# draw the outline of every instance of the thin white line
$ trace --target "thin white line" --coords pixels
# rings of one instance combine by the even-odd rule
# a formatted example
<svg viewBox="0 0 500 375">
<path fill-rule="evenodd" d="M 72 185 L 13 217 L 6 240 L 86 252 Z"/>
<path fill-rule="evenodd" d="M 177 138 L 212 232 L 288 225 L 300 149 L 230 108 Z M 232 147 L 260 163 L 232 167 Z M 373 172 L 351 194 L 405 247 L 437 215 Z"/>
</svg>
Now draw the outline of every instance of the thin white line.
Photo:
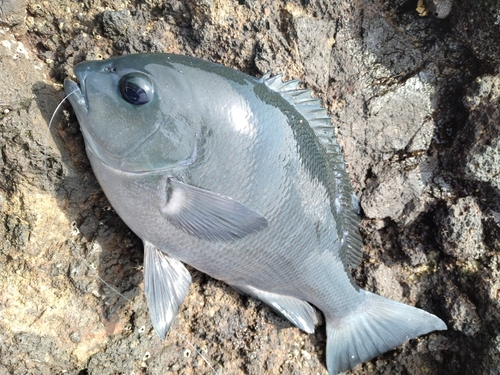
<svg viewBox="0 0 500 375">
<path fill-rule="evenodd" d="M 59 109 L 67 98 L 74 93 L 78 91 L 79 90 L 75 89 L 64 97 L 60 103 L 58 105 L 52 115 L 45 135 L 44 146 L 44 168 L 45 178 L 46 190 L 48 191 L 50 190 L 50 186 L 48 177 L 47 164 L 47 148 L 48 138 L 50 131 L 51 126 L 56 115 Z"/>
<path fill-rule="evenodd" d="M 94 273 L 97 278 L 109 288 L 120 296 L 128 302 L 133 303 L 131 300 L 122 294 L 115 288 L 107 282 L 102 278 L 101 278 L 97 272 L 90 264 L 87 260 L 83 258 L 75 246 L 71 246 L 72 250 L 76 253 L 81 261 L 87 266 L 89 270 Z M 189 341 L 185 337 L 179 333 L 172 329 L 170 331 L 174 333 L 179 337 L 186 343 L 201 357 L 214 373 L 215 375 L 219 375 L 215 369 L 199 350 Z M 144 311 L 148 313 L 149 312 L 141 308 Z"/>
</svg>

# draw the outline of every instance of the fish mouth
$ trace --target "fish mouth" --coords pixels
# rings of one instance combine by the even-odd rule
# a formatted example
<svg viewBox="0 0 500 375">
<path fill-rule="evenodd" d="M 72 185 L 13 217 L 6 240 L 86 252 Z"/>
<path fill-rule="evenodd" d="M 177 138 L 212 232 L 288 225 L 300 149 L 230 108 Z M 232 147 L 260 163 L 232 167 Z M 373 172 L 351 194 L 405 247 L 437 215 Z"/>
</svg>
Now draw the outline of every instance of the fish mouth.
<svg viewBox="0 0 500 375">
<path fill-rule="evenodd" d="M 143 168 L 134 164 L 138 156 L 140 156 L 140 150 L 152 139 L 157 135 L 162 123 L 156 123 L 153 129 L 143 139 L 120 155 L 109 152 L 106 148 L 100 146 L 100 139 L 92 125 L 88 116 L 91 111 L 86 86 L 86 82 L 88 67 L 86 66 L 79 68 L 75 67 L 76 82 L 67 77 L 64 82 L 64 90 L 67 98 L 70 102 L 80 125 L 80 129 L 84 137 L 87 153 L 91 153 L 96 158 L 109 167 L 128 173 L 145 175 L 170 170 L 173 168 L 184 167 L 194 163 L 197 158 L 199 135 L 196 135 L 196 141 L 190 155 L 184 159 L 174 162 L 170 161 L 164 166 L 160 166 L 149 168 Z"/>
<path fill-rule="evenodd" d="M 133 148 L 127 150 L 125 154 L 118 156 L 98 146 L 95 141 L 97 137 L 92 128 L 86 121 L 86 117 L 89 113 L 89 104 L 86 87 L 86 70 L 75 69 L 75 73 L 77 80 L 81 85 L 67 77 L 64 82 L 64 90 L 67 98 L 70 102 L 80 123 L 80 128 L 86 141 L 86 144 L 93 154 L 106 164 L 119 166 L 123 169 L 124 160 L 132 156 L 150 139 L 155 136 L 161 125 L 157 124 L 150 134 L 149 134 Z"/>
<path fill-rule="evenodd" d="M 89 104 L 87 96 L 85 81 L 85 73 L 80 71 L 75 71 L 76 77 L 80 85 L 69 78 L 66 78 L 64 82 L 64 90 L 67 98 L 70 102 L 79 122 L 81 130 L 83 134 L 87 148 L 91 150 L 97 156 L 102 154 L 98 151 L 99 147 L 95 144 L 91 129 L 86 126 L 86 119 L 89 112 Z"/>
<path fill-rule="evenodd" d="M 85 87 L 85 81 L 84 77 L 80 77 L 76 76 L 81 84 L 81 87 L 75 82 L 68 78 L 65 79 L 64 84 L 64 89 L 66 96 L 70 102 L 73 107 L 75 111 L 80 111 L 87 115 L 88 111 L 88 101 L 86 96 Z"/>
</svg>

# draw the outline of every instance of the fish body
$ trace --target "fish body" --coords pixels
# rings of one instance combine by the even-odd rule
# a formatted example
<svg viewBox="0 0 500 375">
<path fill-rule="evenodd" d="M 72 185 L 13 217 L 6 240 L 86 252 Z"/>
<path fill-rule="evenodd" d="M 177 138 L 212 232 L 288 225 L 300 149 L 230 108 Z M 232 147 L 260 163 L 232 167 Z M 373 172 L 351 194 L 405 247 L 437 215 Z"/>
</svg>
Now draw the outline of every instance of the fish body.
<svg viewBox="0 0 500 375">
<path fill-rule="evenodd" d="M 143 240 L 145 248 L 145 290 L 153 326 L 163 340 L 192 281 L 181 261 L 266 303 L 305 332 L 314 332 L 315 312 L 311 304 L 323 312 L 327 327 L 327 366 L 331 374 L 346 370 L 421 334 L 447 328 L 440 319 L 424 311 L 376 295 L 359 288 L 351 278 L 348 268 L 359 265 L 362 255 L 362 244 L 358 228 L 358 203 L 345 170 L 343 158 L 326 112 L 307 90 L 297 90 L 297 81 L 282 82 L 281 76 L 255 78 L 227 67 L 190 57 L 167 54 L 138 54 L 102 61 L 81 63 L 74 70 L 81 86 L 67 79 L 65 90 L 79 120 L 92 168 L 109 201 L 126 224 Z"/>
</svg>

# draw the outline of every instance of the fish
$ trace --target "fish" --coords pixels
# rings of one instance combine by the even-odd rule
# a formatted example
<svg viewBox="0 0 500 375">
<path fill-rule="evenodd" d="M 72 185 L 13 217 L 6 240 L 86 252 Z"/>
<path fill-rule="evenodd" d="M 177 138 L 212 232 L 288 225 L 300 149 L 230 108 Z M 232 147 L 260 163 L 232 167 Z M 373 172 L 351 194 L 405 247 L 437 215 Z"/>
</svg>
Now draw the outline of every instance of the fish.
<svg viewBox="0 0 500 375">
<path fill-rule="evenodd" d="M 446 330 L 446 325 L 440 318 L 420 309 L 385 298 L 360 288 L 351 277 L 350 269 L 361 265 L 363 244 L 359 229 L 359 204 L 346 171 L 344 159 L 327 111 L 308 89 L 298 89 L 299 80 L 283 81 L 282 75 L 266 74 L 258 79 L 229 67 L 188 56 L 162 53 L 145 53 L 80 63 L 73 69 L 78 83 L 67 77 L 63 86 L 79 122 L 89 160 L 99 183 L 116 212 L 144 243 L 144 290 L 153 327 L 160 338 L 164 340 L 192 281 L 184 263 L 230 285 L 240 292 L 262 301 L 303 331 L 313 333 L 317 323 L 316 308 L 323 313 L 326 324 L 326 364 L 330 375 L 337 374 L 389 350 L 412 338 L 437 330 Z"/>
</svg>

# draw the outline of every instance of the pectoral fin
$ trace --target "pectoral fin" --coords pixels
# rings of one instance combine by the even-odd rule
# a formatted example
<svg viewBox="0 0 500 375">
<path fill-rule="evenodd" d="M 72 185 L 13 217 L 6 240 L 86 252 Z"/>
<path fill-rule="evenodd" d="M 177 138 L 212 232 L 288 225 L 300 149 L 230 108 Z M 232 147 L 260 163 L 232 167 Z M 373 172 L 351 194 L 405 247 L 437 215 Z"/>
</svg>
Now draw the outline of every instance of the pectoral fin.
<svg viewBox="0 0 500 375">
<path fill-rule="evenodd" d="M 159 337 L 164 340 L 177 313 L 179 308 L 186 296 L 191 282 L 191 277 L 188 271 L 182 263 L 159 250 L 151 244 L 145 241 L 144 246 L 145 253 L 144 270 L 145 293 L 147 298 L 150 315 L 153 326 Z"/>
<path fill-rule="evenodd" d="M 167 203 L 161 207 L 161 214 L 175 226 L 190 234 L 202 239 L 215 241 L 220 240 L 228 241 L 242 238 L 248 235 L 259 231 L 267 227 L 268 222 L 262 215 L 243 204 L 225 196 L 183 183 L 170 177 L 167 182 Z"/>
</svg>

